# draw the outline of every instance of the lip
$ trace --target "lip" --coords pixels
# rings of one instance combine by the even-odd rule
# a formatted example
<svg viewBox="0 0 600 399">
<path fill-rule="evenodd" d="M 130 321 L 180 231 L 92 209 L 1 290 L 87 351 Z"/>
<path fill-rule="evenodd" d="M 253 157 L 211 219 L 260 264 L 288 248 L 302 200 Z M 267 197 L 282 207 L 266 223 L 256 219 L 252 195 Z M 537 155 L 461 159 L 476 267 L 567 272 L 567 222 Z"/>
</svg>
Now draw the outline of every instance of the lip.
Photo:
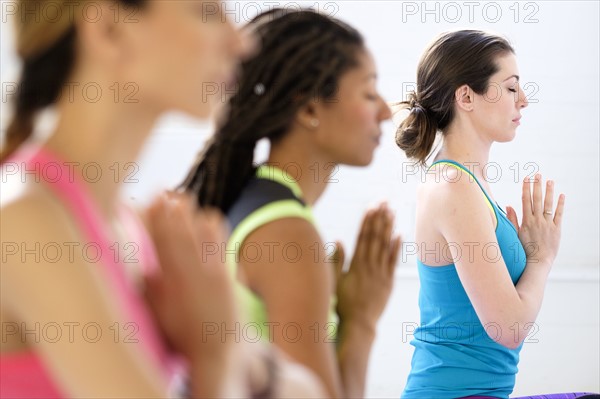
<svg viewBox="0 0 600 399">
<path fill-rule="evenodd" d="M 374 138 L 373 136 L 373 141 L 378 145 L 380 145 L 381 137 L 382 136 L 375 136 Z"/>
<path fill-rule="evenodd" d="M 515 123 L 518 125 L 520 125 L 520 121 L 521 117 L 520 116 L 516 118 L 511 121 Z"/>
</svg>

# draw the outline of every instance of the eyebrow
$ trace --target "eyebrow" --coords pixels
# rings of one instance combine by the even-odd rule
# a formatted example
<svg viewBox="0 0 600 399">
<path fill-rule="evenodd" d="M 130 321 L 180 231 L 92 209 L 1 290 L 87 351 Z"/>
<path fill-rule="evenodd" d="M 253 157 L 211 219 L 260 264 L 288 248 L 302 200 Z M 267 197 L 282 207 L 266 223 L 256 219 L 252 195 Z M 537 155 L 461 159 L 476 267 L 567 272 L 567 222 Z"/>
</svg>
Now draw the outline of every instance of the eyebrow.
<svg viewBox="0 0 600 399">
<path fill-rule="evenodd" d="M 512 75 L 510 76 L 503 81 L 504 82 L 512 78 L 516 78 L 517 81 L 519 81 L 519 76 L 517 75 Z"/>
</svg>

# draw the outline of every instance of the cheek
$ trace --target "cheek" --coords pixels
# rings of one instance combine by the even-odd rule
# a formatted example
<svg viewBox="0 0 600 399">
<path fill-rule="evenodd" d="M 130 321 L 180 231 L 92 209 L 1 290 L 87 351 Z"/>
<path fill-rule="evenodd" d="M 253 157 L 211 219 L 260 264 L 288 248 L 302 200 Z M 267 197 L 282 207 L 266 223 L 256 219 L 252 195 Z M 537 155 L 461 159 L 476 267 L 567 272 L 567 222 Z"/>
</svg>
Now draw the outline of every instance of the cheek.
<svg viewBox="0 0 600 399">
<path fill-rule="evenodd" d="M 198 26 L 186 26 L 162 26 L 154 31 L 165 33 L 147 37 L 136 62 L 137 78 L 146 89 L 144 93 L 167 108 L 173 107 L 205 118 L 212 102 L 210 96 L 216 97 L 220 87 L 218 82 L 214 82 L 217 78 L 219 58 L 214 55 L 219 51 L 217 40 L 211 37 L 212 30 Z M 202 33 L 207 30 L 207 34 Z"/>
<path fill-rule="evenodd" d="M 502 121 L 508 119 L 510 122 L 510 99 L 504 94 L 500 96 L 495 94 L 496 97 L 485 97 L 482 99 L 483 103 L 481 108 L 480 117 L 480 121 L 485 125 L 491 126 L 492 128 Z"/>
<path fill-rule="evenodd" d="M 377 124 L 377 112 L 374 106 L 370 104 L 362 102 L 356 102 L 358 103 L 351 105 L 353 106 L 348 107 L 346 115 L 346 120 L 350 123 L 357 129 L 364 129 L 362 130 L 373 128 L 373 126 Z"/>
<path fill-rule="evenodd" d="M 213 44 L 207 39 L 211 39 L 205 35 L 198 29 L 186 29 L 180 28 L 178 32 L 173 32 L 169 40 L 162 42 L 163 53 L 157 55 L 162 58 L 161 62 L 172 66 L 171 73 L 176 76 L 184 77 L 188 79 L 192 78 L 194 74 L 201 78 L 206 78 L 206 66 L 210 64 L 213 58 L 212 50 Z"/>
</svg>

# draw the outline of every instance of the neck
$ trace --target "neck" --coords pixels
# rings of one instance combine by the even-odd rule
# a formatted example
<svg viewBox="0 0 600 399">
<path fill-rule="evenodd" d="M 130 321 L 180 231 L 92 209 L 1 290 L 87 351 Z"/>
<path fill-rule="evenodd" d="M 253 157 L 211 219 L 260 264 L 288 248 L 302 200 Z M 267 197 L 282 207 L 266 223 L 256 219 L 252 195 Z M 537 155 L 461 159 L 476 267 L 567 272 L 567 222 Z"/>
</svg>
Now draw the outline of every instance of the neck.
<svg viewBox="0 0 600 399">
<path fill-rule="evenodd" d="M 269 157 L 267 163 L 285 170 L 295 179 L 303 193 L 303 199 L 308 205 L 313 206 L 318 200 L 325 190 L 331 173 L 334 169 L 331 164 L 331 160 L 326 159 L 307 139 L 308 135 L 305 131 L 296 131 L 296 128 L 291 130 L 276 145 L 272 145 Z"/>
<path fill-rule="evenodd" d="M 456 161 L 464 165 L 479 177 L 485 180 L 484 171 L 489 159 L 489 155 L 492 142 L 482 137 L 472 125 L 457 118 L 447 129 L 444 136 L 442 148 L 436 156 L 435 160 L 447 159 Z"/>
<path fill-rule="evenodd" d="M 139 104 L 128 104 L 116 103 L 104 98 L 97 103 L 61 100 L 58 104 L 59 120 L 55 131 L 45 146 L 71 165 L 77 178 L 86 186 L 105 216 L 109 218 L 114 215 L 121 185 L 125 181 L 137 179 L 135 174 L 139 169 L 135 161 L 159 114 L 149 111 Z"/>
</svg>

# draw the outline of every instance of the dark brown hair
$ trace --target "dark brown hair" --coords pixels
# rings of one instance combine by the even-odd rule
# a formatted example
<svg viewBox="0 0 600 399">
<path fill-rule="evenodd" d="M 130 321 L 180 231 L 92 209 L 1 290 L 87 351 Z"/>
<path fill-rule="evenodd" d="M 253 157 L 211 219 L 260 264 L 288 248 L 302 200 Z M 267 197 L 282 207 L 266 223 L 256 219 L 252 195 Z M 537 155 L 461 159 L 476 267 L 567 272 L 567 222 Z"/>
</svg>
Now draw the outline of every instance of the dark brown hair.
<svg viewBox="0 0 600 399">
<path fill-rule="evenodd" d="M 22 12 L 22 10 L 40 10 L 40 0 L 20 0 L 18 4 L 18 8 L 16 24 L 16 42 L 17 52 L 23 62 L 18 88 L 13 99 L 14 110 L 12 119 L 7 127 L 4 145 L 0 158 L 0 162 L 4 162 L 16 149 L 32 135 L 33 131 L 35 118 L 38 112 L 57 101 L 62 89 L 71 73 L 75 63 L 76 28 L 73 19 L 65 17 L 59 20 L 50 20 L 30 12 Z M 118 2 L 128 6 L 142 6 L 145 0 L 118 0 Z M 68 10 L 62 9 L 58 11 L 64 16 L 71 15 Z M 60 7 L 64 2 L 58 1 L 55 5 Z"/>
<path fill-rule="evenodd" d="M 438 131 L 443 132 L 453 120 L 455 92 L 460 86 L 467 85 L 477 94 L 482 94 L 487 90 L 490 77 L 498 71 L 497 58 L 508 53 L 514 53 L 513 49 L 506 39 L 496 35 L 477 30 L 460 30 L 442 34 L 426 50 L 420 60 L 417 73 L 417 90 L 409 95 L 409 99 L 400 103 L 405 108 L 409 109 L 409 114 L 401 123 L 396 133 L 396 143 L 406 153 L 407 157 L 424 163 L 431 151 Z"/>
<path fill-rule="evenodd" d="M 247 27 L 253 29 L 259 39 L 260 49 L 253 57 L 242 63 L 239 79 L 239 88 L 229 101 L 226 113 L 216 132 L 199 156 L 181 187 L 197 195 L 200 206 L 215 206 L 226 213 L 256 170 L 253 164 L 254 150 L 257 142 L 265 137 L 274 143 L 288 131 L 298 111 L 312 99 L 331 100 L 335 96 L 340 78 L 344 72 L 358 65 L 357 55 L 364 47 L 363 39 L 358 32 L 344 23 L 309 10 L 295 11 L 275 9 L 257 16 Z"/>
</svg>

